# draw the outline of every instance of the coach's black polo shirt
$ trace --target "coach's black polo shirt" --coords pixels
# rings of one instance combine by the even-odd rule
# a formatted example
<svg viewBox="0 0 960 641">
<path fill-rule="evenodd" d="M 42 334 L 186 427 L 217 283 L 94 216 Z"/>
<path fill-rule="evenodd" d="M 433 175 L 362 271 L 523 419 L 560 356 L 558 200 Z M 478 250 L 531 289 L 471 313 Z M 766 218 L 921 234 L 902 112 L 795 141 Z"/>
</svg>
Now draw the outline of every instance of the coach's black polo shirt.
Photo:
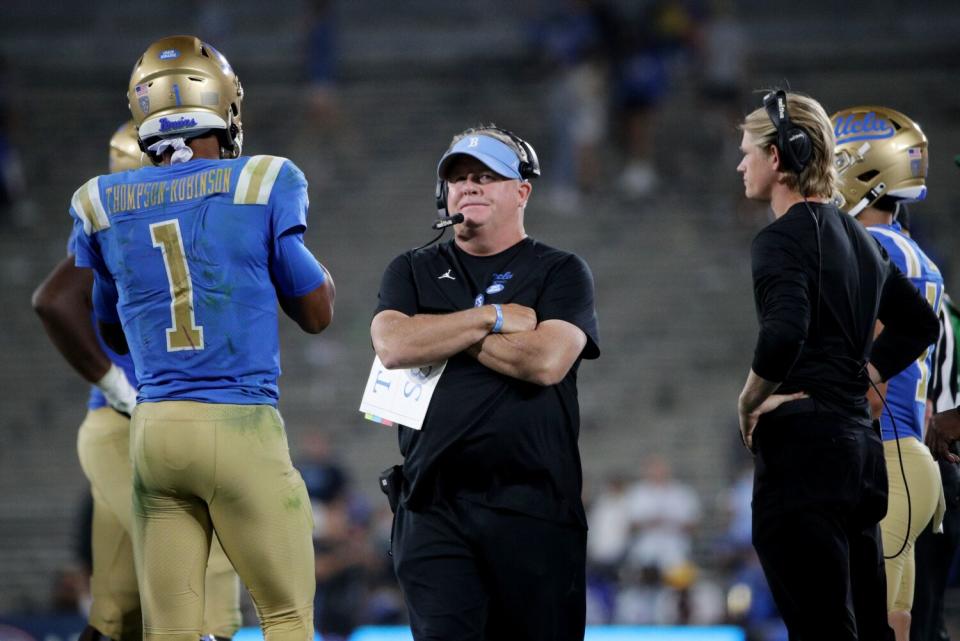
<svg viewBox="0 0 960 641">
<path fill-rule="evenodd" d="M 544 387 L 502 375 L 484 366 L 466 353 L 451 356 L 433 397 L 421 431 L 399 427 L 399 441 L 404 460 L 404 506 L 414 510 L 440 498 L 456 496 L 486 505 L 561 522 L 586 524 L 581 498 L 582 478 L 578 447 L 579 415 L 576 382 L 579 358 L 559 385 Z M 480 257 L 467 254 L 450 241 L 396 257 L 386 269 L 380 288 L 377 312 L 390 309 L 409 315 L 450 313 L 490 303 L 516 303 L 535 309 L 538 322 L 559 318 L 584 331 L 588 340 L 580 358 L 593 359 L 599 356 L 593 282 L 588 266 L 579 257 L 527 238 L 497 255 Z"/>
</svg>

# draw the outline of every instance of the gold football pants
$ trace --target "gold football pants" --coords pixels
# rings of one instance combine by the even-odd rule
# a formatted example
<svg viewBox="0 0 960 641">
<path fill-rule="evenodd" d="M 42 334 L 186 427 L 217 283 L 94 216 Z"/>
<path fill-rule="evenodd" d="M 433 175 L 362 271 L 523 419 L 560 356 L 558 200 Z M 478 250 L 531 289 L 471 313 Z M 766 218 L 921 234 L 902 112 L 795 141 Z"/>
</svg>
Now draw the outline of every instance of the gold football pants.
<svg viewBox="0 0 960 641">
<path fill-rule="evenodd" d="M 134 547 L 141 592 L 145 640 L 197 641 L 204 610 L 204 570 L 208 548 L 215 533 L 251 595 L 267 641 L 310 641 L 313 636 L 313 603 L 315 581 L 311 507 L 303 480 L 291 463 L 282 418 L 273 407 L 262 405 L 234 405 L 176 401 L 139 404 L 133 415 L 131 453 L 134 471 Z"/>
<path fill-rule="evenodd" d="M 900 456 L 897 451 L 897 440 L 883 441 L 889 487 L 888 511 L 881 524 L 885 570 L 887 579 L 887 611 L 910 611 L 913 603 L 915 572 L 914 542 L 934 516 L 942 496 L 942 485 L 939 469 L 926 446 L 913 437 L 899 438 Z M 907 496 L 904 486 L 904 474 L 909 488 L 909 525 Z M 901 455 L 903 463 L 903 472 L 900 466 Z M 942 510 L 938 517 L 942 521 Z"/>
<path fill-rule="evenodd" d="M 93 500 L 93 523 L 92 540 L 93 564 L 91 582 L 92 603 L 88 622 L 104 635 L 116 641 L 139 641 L 142 637 L 140 598 L 134 566 L 134 557 L 130 533 L 132 525 L 132 468 L 130 460 L 130 419 L 107 407 L 89 411 L 79 429 L 77 446 L 81 466 L 90 483 Z M 210 552 L 205 584 L 207 608 L 204 613 L 202 633 L 231 638 L 241 624 L 238 578 L 218 541 L 214 539 Z"/>
</svg>

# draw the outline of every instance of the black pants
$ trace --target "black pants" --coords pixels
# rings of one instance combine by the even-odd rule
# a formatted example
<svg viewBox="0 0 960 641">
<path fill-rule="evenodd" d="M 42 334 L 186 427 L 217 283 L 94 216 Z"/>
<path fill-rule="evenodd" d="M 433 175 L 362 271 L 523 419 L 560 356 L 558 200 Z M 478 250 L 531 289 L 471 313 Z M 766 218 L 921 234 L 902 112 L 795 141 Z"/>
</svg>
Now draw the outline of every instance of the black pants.
<svg viewBox="0 0 960 641">
<path fill-rule="evenodd" d="M 915 559 L 916 567 L 914 600 L 912 610 L 911 641 L 948 640 L 944 619 L 944 595 L 949 572 L 960 541 L 960 466 L 941 460 L 939 464 L 946 501 L 946 512 L 944 518 L 944 533 L 934 534 L 929 524 L 915 543 Z"/>
<path fill-rule="evenodd" d="M 754 436 L 757 449 L 753 506 L 753 541 L 776 603 L 790 634 L 790 641 L 873 641 L 894 639 L 886 617 L 886 586 L 878 523 L 886 513 L 887 481 L 882 444 L 878 435 L 870 429 L 833 415 L 812 413 L 762 419 Z"/>
<path fill-rule="evenodd" d="M 579 527 L 551 522 L 511 512 L 490 509 L 458 498 L 438 502 L 418 512 L 399 506 L 395 518 L 392 549 L 395 569 L 409 612 L 415 641 L 489 641 L 583 640 L 585 624 L 585 574 L 586 532 Z"/>
</svg>

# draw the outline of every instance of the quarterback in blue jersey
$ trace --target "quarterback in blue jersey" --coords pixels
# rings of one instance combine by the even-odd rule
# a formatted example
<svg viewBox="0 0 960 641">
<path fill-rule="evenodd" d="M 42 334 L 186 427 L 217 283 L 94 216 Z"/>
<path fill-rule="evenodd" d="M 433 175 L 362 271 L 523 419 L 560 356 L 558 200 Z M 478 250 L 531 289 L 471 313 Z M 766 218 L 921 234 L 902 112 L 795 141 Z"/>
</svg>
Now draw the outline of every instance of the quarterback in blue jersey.
<svg viewBox="0 0 960 641">
<path fill-rule="evenodd" d="M 129 354 L 118 354 L 106 346 L 95 328 L 91 311 L 92 271 L 75 266 L 76 236 L 74 232 L 68 244 L 68 255 L 50 274 L 34 294 L 33 303 L 52 341 L 78 373 L 92 383 L 87 414 L 79 429 L 77 447 L 82 468 L 90 483 L 93 496 L 91 602 L 88 625 L 81 635 L 81 641 L 95 641 L 102 637 L 118 641 L 142 639 L 141 613 L 131 537 L 133 474 L 129 456 L 130 415 L 136 403 L 136 374 Z M 218 541 L 213 540 L 206 575 L 203 633 L 223 639 L 231 638 L 241 624 L 238 578 Z M 146 159 L 139 148 L 134 123 L 130 120 L 115 132 L 110 141 L 110 172 L 114 173 L 139 168 Z"/>
<path fill-rule="evenodd" d="M 290 160 L 269 156 L 242 157 L 241 84 L 223 54 L 193 36 L 173 36 L 154 42 L 135 64 L 127 93 L 141 147 L 157 166 L 92 179 L 76 191 L 70 207 L 77 231 L 77 264 L 94 269 L 93 303 L 106 341 L 121 352 L 129 348 L 139 378 L 138 404 L 133 414 L 130 451 L 134 473 L 134 544 L 146 639 L 194 641 L 200 632 L 205 604 L 202 590 L 207 554 L 214 532 L 252 596 L 267 641 L 303 641 L 312 638 L 313 567 L 312 512 L 303 482 L 290 460 L 282 419 L 277 411 L 279 364 L 276 303 L 307 332 L 320 333 L 333 318 L 334 281 L 303 244 L 308 202 L 305 177 Z"/>
<path fill-rule="evenodd" d="M 944 290 L 943 278 L 938 268 L 901 227 L 895 218 L 900 203 L 923 199 L 926 194 L 925 180 L 928 163 L 926 136 L 915 122 L 903 114 L 888 108 L 873 106 L 861 106 L 843 110 L 832 117 L 837 138 L 836 157 L 844 212 L 857 217 L 937 313 L 940 309 Z M 881 524 L 887 582 L 887 606 L 889 623 L 899 641 L 907 641 L 909 637 L 915 578 L 914 542 L 932 518 L 936 530 L 942 517 L 943 497 L 939 469 L 923 441 L 927 401 L 934 345 L 931 345 L 918 359 L 878 389 L 884 398 L 872 390 L 869 394 L 873 416 L 880 420 L 889 482 L 888 511 Z"/>
</svg>

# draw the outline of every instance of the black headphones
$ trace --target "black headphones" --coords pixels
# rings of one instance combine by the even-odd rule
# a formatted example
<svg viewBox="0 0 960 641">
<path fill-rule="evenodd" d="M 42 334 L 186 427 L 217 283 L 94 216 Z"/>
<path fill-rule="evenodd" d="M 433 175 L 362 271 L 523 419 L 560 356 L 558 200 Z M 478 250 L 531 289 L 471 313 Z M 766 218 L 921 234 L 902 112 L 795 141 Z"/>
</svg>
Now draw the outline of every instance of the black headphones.
<svg viewBox="0 0 960 641">
<path fill-rule="evenodd" d="M 538 156 L 530 144 L 509 130 L 492 126 L 479 128 L 484 132 L 497 132 L 509 137 L 519 151 L 517 155 L 519 160 L 518 172 L 523 180 L 540 177 L 541 171 Z M 435 200 L 438 217 L 449 217 L 451 213 L 447 212 L 447 198 L 448 194 L 446 180 L 438 176 L 435 189 Z M 476 135 L 484 135 L 483 132 Z"/>
<path fill-rule="evenodd" d="M 801 127 L 792 123 L 787 110 L 787 98 L 784 90 L 778 89 L 767 94 L 763 100 L 764 107 L 776 129 L 777 137 L 775 145 L 778 149 L 783 170 L 800 174 L 808 165 L 812 157 L 813 147 L 808 132 Z"/>
</svg>

